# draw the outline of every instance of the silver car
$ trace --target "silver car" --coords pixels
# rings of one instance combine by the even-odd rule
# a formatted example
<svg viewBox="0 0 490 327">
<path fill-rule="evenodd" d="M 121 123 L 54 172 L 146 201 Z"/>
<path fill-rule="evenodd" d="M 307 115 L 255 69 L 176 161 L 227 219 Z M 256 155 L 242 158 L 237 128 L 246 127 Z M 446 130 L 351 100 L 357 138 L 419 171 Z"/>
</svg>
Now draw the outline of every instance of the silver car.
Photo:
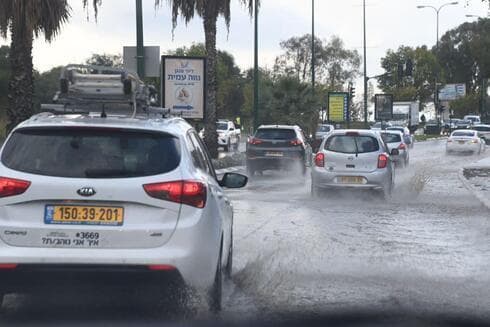
<svg viewBox="0 0 490 327">
<path fill-rule="evenodd" d="M 387 146 L 378 132 L 370 130 L 335 130 L 329 136 L 325 137 L 315 157 L 312 173 L 311 194 L 316 197 L 319 190 L 333 188 L 346 188 L 373 189 L 382 191 L 385 197 L 390 196 L 394 185 L 394 164 L 392 155 L 399 155 L 398 149 L 393 149 L 390 154 Z"/>
<path fill-rule="evenodd" d="M 393 149 L 398 149 L 400 154 L 393 156 L 393 161 L 398 165 L 402 167 L 408 166 L 409 162 L 409 152 L 407 143 L 405 141 L 404 136 L 401 132 L 394 130 L 381 131 L 381 135 L 388 147 L 389 151 Z"/>
</svg>

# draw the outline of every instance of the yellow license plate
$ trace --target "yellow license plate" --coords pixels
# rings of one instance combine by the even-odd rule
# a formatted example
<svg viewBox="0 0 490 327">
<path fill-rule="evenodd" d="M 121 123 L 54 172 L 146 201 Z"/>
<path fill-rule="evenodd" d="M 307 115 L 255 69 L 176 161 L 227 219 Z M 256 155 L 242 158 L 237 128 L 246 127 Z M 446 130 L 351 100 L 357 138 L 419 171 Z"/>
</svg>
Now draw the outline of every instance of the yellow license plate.
<svg viewBox="0 0 490 327">
<path fill-rule="evenodd" d="M 64 224 L 97 225 L 105 225 L 118 226 L 123 224 L 124 218 L 124 208 L 120 207 L 104 206 L 90 206 L 68 205 L 47 205 L 45 208 L 44 220 L 46 224 Z"/>
<path fill-rule="evenodd" d="M 364 178 L 359 176 L 343 176 L 339 178 L 340 183 L 347 184 L 361 184 L 364 182 Z"/>
</svg>

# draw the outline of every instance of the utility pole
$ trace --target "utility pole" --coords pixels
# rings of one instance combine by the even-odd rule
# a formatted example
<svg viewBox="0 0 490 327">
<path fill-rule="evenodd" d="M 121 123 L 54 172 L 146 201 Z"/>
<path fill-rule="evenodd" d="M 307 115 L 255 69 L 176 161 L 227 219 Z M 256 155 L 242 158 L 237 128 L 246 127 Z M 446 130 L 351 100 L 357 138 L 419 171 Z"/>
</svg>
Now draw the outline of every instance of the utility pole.
<svg viewBox="0 0 490 327">
<path fill-rule="evenodd" d="M 254 3 L 254 106 L 253 121 L 254 131 L 258 129 L 259 124 L 258 119 L 259 93 L 259 76 L 258 53 L 258 4 L 257 0 L 255 0 Z"/>
<path fill-rule="evenodd" d="M 312 69 L 312 94 L 314 98 L 315 92 L 315 60 L 315 11 L 315 5 L 314 0 L 312 0 L 312 40 L 311 44 L 312 50 L 311 48 L 312 58 L 312 65 L 311 63 Z"/>
<path fill-rule="evenodd" d="M 143 36 L 143 25 L 142 4 L 142 0 L 136 0 L 136 23 L 137 45 L 137 73 L 141 79 L 145 77 L 145 56 Z"/>
<path fill-rule="evenodd" d="M 363 0 L 363 54 L 364 76 L 364 124 L 366 129 L 368 125 L 368 93 L 367 95 L 368 89 L 367 64 L 365 63 L 367 62 L 366 57 L 366 0 Z"/>
</svg>

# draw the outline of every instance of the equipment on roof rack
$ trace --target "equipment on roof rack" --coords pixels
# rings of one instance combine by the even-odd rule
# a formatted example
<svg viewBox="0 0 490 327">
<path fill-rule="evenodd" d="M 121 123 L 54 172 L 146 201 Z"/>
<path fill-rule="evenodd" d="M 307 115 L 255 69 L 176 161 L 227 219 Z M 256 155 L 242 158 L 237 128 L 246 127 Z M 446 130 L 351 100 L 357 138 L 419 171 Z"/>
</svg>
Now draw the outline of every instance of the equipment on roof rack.
<svg viewBox="0 0 490 327">
<path fill-rule="evenodd" d="M 152 107 L 151 105 L 158 102 L 157 93 L 155 87 L 144 83 L 136 73 L 120 68 L 91 65 L 68 65 L 62 69 L 60 76 L 60 89 L 53 98 L 54 104 L 41 104 L 41 110 L 56 114 L 90 114 L 99 113 L 101 117 L 107 117 L 108 114 L 113 115 L 135 117 L 139 114 L 166 116 L 170 114 L 170 109 Z"/>
</svg>

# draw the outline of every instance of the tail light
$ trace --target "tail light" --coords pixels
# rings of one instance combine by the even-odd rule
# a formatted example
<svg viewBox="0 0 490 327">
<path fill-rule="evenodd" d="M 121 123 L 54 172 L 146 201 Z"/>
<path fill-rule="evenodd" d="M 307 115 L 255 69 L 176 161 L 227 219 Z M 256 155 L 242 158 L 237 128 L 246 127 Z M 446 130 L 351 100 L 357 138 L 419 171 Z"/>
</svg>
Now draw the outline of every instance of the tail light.
<svg viewBox="0 0 490 327">
<path fill-rule="evenodd" d="M 249 140 L 249 144 L 256 145 L 261 144 L 262 142 L 262 140 L 256 138 L 252 138 Z"/>
<path fill-rule="evenodd" d="M 1 264 L 0 265 L 0 270 L 12 270 L 17 268 L 18 264 L 8 263 L 3 263 Z"/>
<path fill-rule="evenodd" d="M 401 143 L 398 148 L 398 149 L 403 150 L 407 149 L 406 148 L 406 145 L 403 143 Z"/>
<path fill-rule="evenodd" d="M 154 271 L 172 271 L 177 269 L 174 266 L 162 264 L 158 264 L 156 265 L 149 265 L 147 266 L 149 270 Z"/>
<path fill-rule="evenodd" d="M 32 182 L 22 180 L 3 177 L 0 177 L 0 198 L 5 197 L 17 195 L 24 193 L 29 187 L 31 183 Z"/>
<path fill-rule="evenodd" d="M 291 145 L 296 146 L 302 145 L 303 143 L 302 141 L 298 139 L 293 139 L 295 140 L 291 140 L 290 143 Z"/>
<path fill-rule="evenodd" d="M 325 163 L 325 157 L 324 153 L 320 152 L 315 155 L 315 165 L 318 167 L 324 167 Z"/>
<path fill-rule="evenodd" d="M 203 183 L 196 181 L 171 181 L 173 182 L 168 182 L 148 184 L 143 185 L 145 192 L 150 196 L 159 199 L 179 203 L 185 204 L 199 208 L 205 208 L 207 194 L 206 187 Z"/>
<path fill-rule="evenodd" d="M 378 168 L 386 168 L 387 166 L 388 160 L 388 156 L 384 154 L 380 154 L 378 157 Z"/>
</svg>

